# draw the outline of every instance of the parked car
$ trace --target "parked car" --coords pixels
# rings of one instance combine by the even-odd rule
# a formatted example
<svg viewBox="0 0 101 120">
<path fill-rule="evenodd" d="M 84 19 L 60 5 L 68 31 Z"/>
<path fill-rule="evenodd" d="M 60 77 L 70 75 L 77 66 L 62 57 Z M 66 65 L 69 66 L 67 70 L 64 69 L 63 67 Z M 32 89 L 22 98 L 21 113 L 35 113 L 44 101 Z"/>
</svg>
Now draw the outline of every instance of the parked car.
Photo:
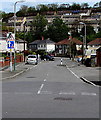
<svg viewBox="0 0 101 120">
<path fill-rule="evenodd" d="M 28 55 L 27 57 L 26 64 L 38 64 L 37 56 L 35 55 Z"/>
<path fill-rule="evenodd" d="M 54 61 L 54 57 L 49 55 L 45 55 L 44 58 L 45 59 L 50 61 Z"/>
<path fill-rule="evenodd" d="M 54 61 L 54 57 L 49 55 L 41 55 L 41 60 L 45 60 Z"/>
<path fill-rule="evenodd" d="M 87 67 L 91 67 L 91 58 L 87 58 L 84 63 L 85 66 Z"/>
</svg>

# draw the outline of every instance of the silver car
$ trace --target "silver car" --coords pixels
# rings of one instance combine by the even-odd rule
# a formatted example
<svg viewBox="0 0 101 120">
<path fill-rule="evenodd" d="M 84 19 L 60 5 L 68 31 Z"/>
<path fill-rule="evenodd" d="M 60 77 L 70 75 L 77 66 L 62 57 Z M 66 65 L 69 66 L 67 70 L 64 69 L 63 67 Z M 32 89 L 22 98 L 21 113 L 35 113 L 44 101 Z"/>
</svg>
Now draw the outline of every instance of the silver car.
<svg viewBox="0 0 101 120">
<path fill-rule="evenodd" d="M 26 64 L 37 64 L 38 63 L 37 56 L 35 55 L 28 55 L 27 57 Z"/>
</svg>

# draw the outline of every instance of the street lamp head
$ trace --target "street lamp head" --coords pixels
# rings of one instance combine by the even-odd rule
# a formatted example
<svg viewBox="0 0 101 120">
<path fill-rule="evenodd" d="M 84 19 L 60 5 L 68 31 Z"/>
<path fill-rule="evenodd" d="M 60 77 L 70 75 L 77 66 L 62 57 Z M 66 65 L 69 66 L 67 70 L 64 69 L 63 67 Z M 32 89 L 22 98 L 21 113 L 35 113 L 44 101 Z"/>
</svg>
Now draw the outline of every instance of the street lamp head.
<svg viewBox="0 0 101 120">
<path fill-rule="evenodd" d="M 25 0 L 20 0 L 22 1 L 16 1 L 16 3 L 25 2 Z"/>
</svg>

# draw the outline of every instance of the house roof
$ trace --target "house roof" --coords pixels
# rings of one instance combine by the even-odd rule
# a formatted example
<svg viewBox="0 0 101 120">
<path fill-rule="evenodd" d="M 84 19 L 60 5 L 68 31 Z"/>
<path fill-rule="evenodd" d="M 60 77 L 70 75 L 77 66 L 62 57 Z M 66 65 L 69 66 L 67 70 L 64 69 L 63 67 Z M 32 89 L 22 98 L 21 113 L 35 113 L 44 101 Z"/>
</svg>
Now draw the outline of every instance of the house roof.
<svg viewBox="0 0 101 120">
<path fill-rule="evenodd" d="M 41 40 L 36 40 L 28 44 L 30 45 L 34 44 L 38 44 L 40 41 Z"/>
<path fill-rule="evenodd" d="M 46 43 L 50 44 L 54 44 L 56 43 L 52 41 L 48 38 L 49 39 L 42 40 L 41 39 L 39 44 L 43 44 Z"/>
<path fill-rule="evenodd" d="M 88 43 L 88 45 L 101 45 L 101 38 L 96 38 L 96 39 Z"/>
<path fill-rule="evenodd" d="M 49 39 L 40 40 L 36 40 L 28 44 L 31 44 L 29 45 L 38 44 L 45 44 L 46 43 L 50 44 L 54 44 L 56 43 L 52 41 L 48 38 Z"/>
<path fill-rule="evenodd" d="M 55 44 L 58 45 L 69 45 L 71 41 L 77 44 L 78 45 L 82 45 L 83 43 L 79 40 L 75 38 L 67 39 L 67 38 L 63 40 L 58 42 L 58 43 Z"/>
<path fill-rule="evenodd" d="M 69 44 L 69 40 L 67 38 L 63 40 L 56 43 L 56 45 L 60 45 L 65 44 L 63 45 L 68 44 Z"/>
</svg>

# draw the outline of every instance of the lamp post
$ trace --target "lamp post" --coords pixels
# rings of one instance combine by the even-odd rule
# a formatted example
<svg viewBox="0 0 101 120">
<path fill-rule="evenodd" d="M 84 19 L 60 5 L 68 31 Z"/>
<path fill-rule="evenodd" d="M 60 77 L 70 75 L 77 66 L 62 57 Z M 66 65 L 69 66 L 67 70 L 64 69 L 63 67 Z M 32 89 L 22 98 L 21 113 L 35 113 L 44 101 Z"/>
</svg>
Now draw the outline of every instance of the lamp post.
<svg viewBox="0 0 101 120">
<path fill-rule="evenodd" d="M 81 36 L 83 40 L 82 51 L 82 63 L 83 65 L 84 53 L 84 36 L 80 35 L 80 38 Z"/>
<path fill-rule="evenodd" d="M 24 2 L 23 0 L 19 1 L 16 1 L 14 4 L 14 36 L 16 33 L 16 7 L 17 3 Z M 15 47 L 14 50 L 14 71 L 15 69 L 15 61 L 16 63 L 15 58 Z M 15 39 L 16 39 L 16 38 L 15 37 Z"/>
<path fill-rule="evenodd" d="M 85 48 L 87 48 L 86 39 L 86 24 L 82 22 L 79 23 L 85 26 L 85 33 L 84 42 Z"/>
<path fill-rule="evenodd" d="M 83 49 L 82 60 L 82 64 L 83 62 L 83 58 L 85 54 L 85 51 L 87 47 L 86 40 L 86 24 L 82 22 L 79 22 L 79 24 L 81 24 L 85 26 L 85 34 L 83 38 Z"/>
</svg>

